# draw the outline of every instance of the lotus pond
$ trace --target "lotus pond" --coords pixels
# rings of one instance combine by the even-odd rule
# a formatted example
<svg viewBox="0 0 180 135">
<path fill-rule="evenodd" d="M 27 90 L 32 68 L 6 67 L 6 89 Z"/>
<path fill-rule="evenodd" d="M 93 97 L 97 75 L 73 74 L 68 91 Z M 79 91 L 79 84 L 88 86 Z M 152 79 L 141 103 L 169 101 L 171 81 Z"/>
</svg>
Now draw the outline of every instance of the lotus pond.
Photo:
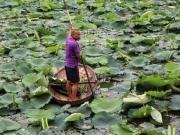
<svg viewBox="0 0 180 135">
<path fill-rule="evenodd" d="M 65 40 L 67 36 L 69 28 L 69 21 L 63 1 L 59 0 L 0 0 L 0 106 L 0 135 L 7 135 L 90 135 L 172 135 L 176 135 L 180 134 L 180 46 L 180 13 L 179 0 L 82 0 L 66 0 L 75 28 L 80 30 L 82 36 L 79 44 L 83 51 L 83 58 L 87 66 L 92 67 L 97 76 L 99 83 L 94 99 L 90 102 L 86 102 L 80 106 L 73 107 L 67 104 L 63 106 L 58 105 L 53 99 L 48 89 L 49 79 L 55 75 L 64 65 L 65 53 Z"/>
</svg>

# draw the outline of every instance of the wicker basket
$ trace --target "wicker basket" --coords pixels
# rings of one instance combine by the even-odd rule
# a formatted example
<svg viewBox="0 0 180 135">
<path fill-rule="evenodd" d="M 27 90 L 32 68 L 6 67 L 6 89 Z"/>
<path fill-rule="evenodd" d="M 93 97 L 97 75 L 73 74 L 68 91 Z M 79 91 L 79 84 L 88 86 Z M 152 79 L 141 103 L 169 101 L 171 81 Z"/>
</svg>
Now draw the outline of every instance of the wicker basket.
<svg viewBox="0 0 180 135">
<path fill-rule="evenodd" d="M 68 100 L 68 96 L 65 95 L 58 92 L 55 89 L 54 90 L 50 84 L 49 89 L 51 94 L 57 103 L 61 105 L 67 104 L 71 104 L 69 105 L 74 106 L 79 105 L 87 101 L 90 101 L 92 99 L 93 95 L 92 91 L 91 90 L 89 85 L 87 86 L 89 86 L 86 91 L 86 92 L 81 94 L 79 98 L 78 96 L 78 99 L 74 101 L 70 101 Z M 93 91 L 93 93 L 96 89 L 97 85 L 97 80 L 96 75 L 91 67 L 90 67 L 86 65 L 85 66 L 89 75 L 90 80 Z M 65 68 L 63 68 L 53 77 L 61 79 L 66 80 L 66 77 Z M 80 72 L 84 70 L 84 66 L 81 64 L 78 65 L 79 71 Z M 80 85 L 83 85 L 80 83 L 85 83 L 90 84 L 87 82 L 80 82 L 79 86 Z M 64 83 L 64 87 L 65 89 L 65 85 Z"/>
</svg>

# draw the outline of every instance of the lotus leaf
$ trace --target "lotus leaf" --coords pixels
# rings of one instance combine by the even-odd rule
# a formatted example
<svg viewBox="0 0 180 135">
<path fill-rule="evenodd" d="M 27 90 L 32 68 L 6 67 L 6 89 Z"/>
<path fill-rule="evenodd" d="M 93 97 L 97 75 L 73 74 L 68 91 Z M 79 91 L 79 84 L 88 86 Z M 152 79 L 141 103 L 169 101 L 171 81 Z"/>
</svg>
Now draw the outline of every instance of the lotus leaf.
<svg viewBox="0 0 180 135">
<path fill-rule="evenodd" d="M 143 67 L 148 63 L 150 62 L 150 59 L 146 57 L 140 56 L 138 57 L 136 57 L 132 59 L 129 63 L 131 65 L 135 67 Z"/>
<path fill-rule="evenodd" d="M 39 67 L 43 67 L 47 65 L 48 61 L 48 59 L 42 58 L 33 58 L 31 59 L 26 59 L 26 62 L 30 64 L 32 66 Z"/>
<path fill-rule="evenodd" d="M 106 65 L 108 63 L 108 59 L 104 56 L 99 56 L 101 57 L 95 57 L 89 58 L 91 57 L 85 57 L 86 62 L 90 64 L 97 64 L 98 63 L 102 65 Z"/>
<path fill-rule="evenodd" d="M 101 56 L 103 54 L 101 49 L 100 49 L 96 47 L 90 46 L 91 47 L 86 47 L 83 52 L 88 56 Z"/>
<path fill-rule="evenodd" d="M 23 58 L 27 56 L 30 51 L 28 49 L 24 48 L 17 48 L 19 49 L 15 49 L 11 51 L 10 51 L 9 55 L 14 57 L 17 58 Z"/>
<path fill-rule="evenodd" d="M 178 64 L 177 64 L 173 62 L 169 62 L 171 63 L 167 63 L 164 65 L 164 69 L 169 72 L 171 72 L 176 69 L 178 68 Z"/>
<path fill-rule="evenodd" d="M 32 95 L 34 96 L 41 95 L 47 93 L 49 93 L 49 90 L 45 87 L 41 86 L 36 89 L 32 91 Z"/>
<path fill-rule="evenodd" d="M 23 77 L 22 81 L 25 86 L 29 86 L 35 83 L 40 79 L 43 77 L 42 72 L 38 73 L 40 74 L 32 73 L 28 74 Z"/>
<path fill-rule="evenodd" d="M 110 73 L 111 69 L 107 67 L 102 67 L 98 68 L 95 68 L 94 71 L 96 74 L 106 74 Z"/>
<path fill-rule="evenodd" d="M 139 135 L 146 134 L 151 135 L 163 135 L 163 133 L 161 132 L 159 132 L 155 130 L 142 130 L 144 131 L 140 131 L 142 132 L 135 135 Z"/>
<path fill-rule="evenodd" d="M 64 120 L 64 122 L 75 121 L 79 120 L 80 118 L 84 116 L 84 114 L 78 113 L 74 113 L 70 115 Z"/>
<path fill-rule="evenodd" d="M 38 109 L 44 106 L 44 105 L 49 103 L 52 98 L 53 97 L 49 94 L 42 94 L 44 95 L 33 96 L 35 97 L 31 98 L 30 102 L 30 106 L 32 106 L 34 108 Z"/>
<path fill-rule="evenodd" d="M 109 129 L 111 133 L 118 135 L 133 135 L 134 131 L 130 129 L 131 128 L 125 125 L 112 125 Z"/>
<path fill-rule="evenodd" d="M 19 75 L 23 76 L 27 74 L 29 74 L 33 72 L 31 68 L 29 67 L 27 63 L 23 63 L 15 67 L 15 69 Z"/>
<path fill-rule="evenodd" d="M 7 93 L 8 92 L 16 93 L 22 91 L 23 91 L 24 88 L 22 86 L 15 84 L 14 84 L 7 83 L 3 85 L 3 87 Z"/>
<path fill-rule="evenodd" d="M 151 115 L 152 118 L 159 123 L 163 123 L 162 116 L 160 112 L 156 109 L 152 107 L 150 108 L 152 108 Z"/>
<path fill-rule="evenodd" d="M 173 85 L 174 84 L 174 80 L 167 79 L 167 80 L 164 78 L 160 76 L 145 76 L 147 77 L 143 77 L 143 78 L 138 80 L 137 82 L 137 86 L 139 84 L 145 86 L 146 85 L 147 86 L 162 87 L 168 84 Z"/>
<path fill-rule="evenodd" d="M 1 118 L 0 121 L 1 125 L 0 123 L 1 127 L 0 125 L 0 133 L 2 133 L 6 131 L 16 130 L 22 127 L 21 126 L 19 123 L 18 123 L 10 119 Z"/>
<path fill-rule="evenodd" d="M 8 105 L 12 103 L 13 101 L 13 94 L 8 93 L 6 94 L 5 94 L 1 96 L 0 95 L 1 99 L 0 97 L 0 103 L 4 105 Z"/>
<path fill-rule="evenodd" d="M 180 110 L 180 105 L 179 107 L 180 101 L 180 95 L 175 95 L 171 96 L 171 97 L 168 107 L 170 110 Z"/>
<path fill-rule="evenodd" d="M 84 103 L 79 107 L 76 109 L 76 113 L 80 113 L 85 115 L 85 117 L 89 117 L 90 116 L 92 112 L 90 106 L 89 108 L 89 104 L 90 103 L 86 102 Z"/>
<path fill-rule="evenodd" d="M 94 113 L 98 113 L 104 111 L 110 113 L 116 112 L 121 110 L 122 99 L 120 98 L 115 98 L 111 99 L 96 97 L 98 98 L 96 98 L 92 101 L 90 105 L 91 109 Z"/>
<path fill-rule="evenodd" d="M 145 94 L 140 95 L 132 94 L 134 93 L 129 93 L 126 98 L 125 96 L 123 99 L 123 104 L 126 105 L 131 106 L 138 105 L 142 105 L 147 103 L 151 101 L 153 99 L 151 97 Z"/>
<path fill-rule="evenodd" d="M 120 93 L 126 93 L 130 88 L 130 86 L 131 82 L 123 82 L 122 84 L 116 85 L 109 88 L 109 90 L 116 91 Z"/>
<path fill-rule="evenodd" d="M 161 98 L 167 94 L 173 92 L 171 90 L 168 90 L 164 91 L 151 91 L 145 92 L 146 94 L 152 96 L 152 97 Z"/>
<path fill-rule="evenodd" d="M 0 67 L 0 71 L 9 71 L 13 70 L 14 67 L 12 62 L 8 62 L 8 63 L 1 64 Z"/>
<path fill-rule="evenodd" d="M 98 129 L 103 128 L 107 128 L 113 125 L 118 124 L 122 124 L 122 120 L 121 117 L 120 117 L 116 114 L 112 114 L 105 112 L 100 112 L 96 114 L 95 115 L 92 120 L 92 123 L 94 127 Z"/>
<path fill-rule="evenodd" d="M 172 58 L 176 51 L 161 51 L 163 52 L 159 52 L 153 55 L 156 60 L 159 61 L 169 61 L 171 58 L 172 60 Z"/>
</svg>

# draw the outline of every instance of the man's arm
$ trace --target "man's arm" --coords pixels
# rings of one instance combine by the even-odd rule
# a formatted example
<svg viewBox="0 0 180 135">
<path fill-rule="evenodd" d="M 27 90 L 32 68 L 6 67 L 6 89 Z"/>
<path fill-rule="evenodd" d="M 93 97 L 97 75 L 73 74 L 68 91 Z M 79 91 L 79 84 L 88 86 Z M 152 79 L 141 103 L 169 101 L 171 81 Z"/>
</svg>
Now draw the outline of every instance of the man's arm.
<svg viewBox="0 0 180 135">
<path fill-rule="evenodd" d="M 71 36 L 72 29 L 74 29 L 74 28 L 73 24 L 70 24 L 69 35 L 68 33 L 68 38 L 72 37 Z"/>
<path fill-rule="evenodd" d="M 82 51 L 81 51 L 75 55 L 77 56 L 75 57 L 80 58 L 82 55 Z"/>
</svg>

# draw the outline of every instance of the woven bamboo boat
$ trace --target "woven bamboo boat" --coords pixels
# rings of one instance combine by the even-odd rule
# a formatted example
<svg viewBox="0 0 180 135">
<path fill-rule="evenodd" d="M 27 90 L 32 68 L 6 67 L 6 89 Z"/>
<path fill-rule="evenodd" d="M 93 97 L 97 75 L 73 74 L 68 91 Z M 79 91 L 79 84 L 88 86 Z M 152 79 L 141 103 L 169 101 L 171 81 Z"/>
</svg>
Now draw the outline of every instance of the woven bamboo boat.
<svg viewBox="0 0 180 135">
<path fill-rule="evenodd" d="M 62 88 L 66 89 L 66 84 L 61 84 L 49 85 L 49 90 L 54 99 L 58 104 L 62 105 L 66 104 L 70 104 L 72 106 L 77 106 L 87 101 L 90 101 L 92 99 L 97 86 L 97 80 L 96 75 L 91 67 L 85 65 L 86 68 L 88 73 L 92 88 L 92 92 L 88 82 L 88 81 L 83 82 L 80 80 L 79 86 L 82 85 L 86 85 L 86 92 L 81 93 L 78 97 L 78 99 L 73 101 L 69 100 L 68 101 L 68 96 L 64 94 L 59 92 L 56 90 L 58 87 L 59 86 L 64 87 Z M 59 79 L 66 80 L 66 77 L 65 68 L 63 68 L 57 73 L 56 73 L 54 77 Z M 83 74 L 87 77 L 86 73 L 82 64 L 79 64 L 78 66 L 80 75 Z"/>
</svg>

